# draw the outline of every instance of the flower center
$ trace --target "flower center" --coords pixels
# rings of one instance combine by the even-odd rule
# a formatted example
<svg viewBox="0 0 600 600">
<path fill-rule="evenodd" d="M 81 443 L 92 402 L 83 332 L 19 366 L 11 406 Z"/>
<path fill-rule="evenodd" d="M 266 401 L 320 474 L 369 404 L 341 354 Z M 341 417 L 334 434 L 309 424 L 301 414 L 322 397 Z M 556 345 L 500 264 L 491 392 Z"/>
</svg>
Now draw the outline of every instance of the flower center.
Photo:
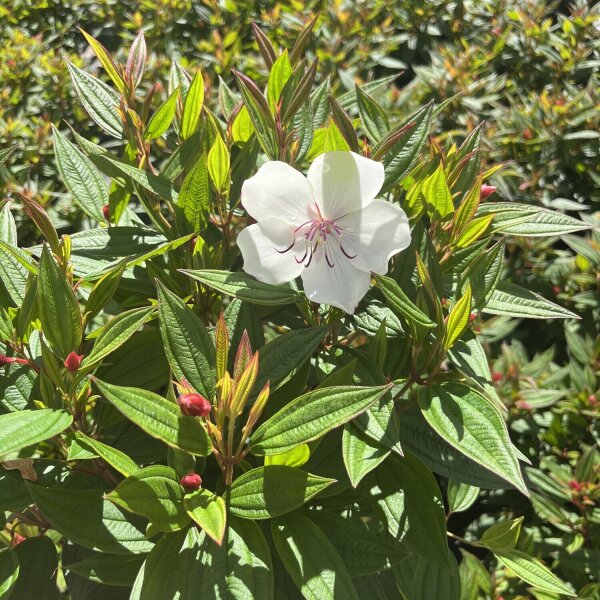
<svg viewBox="0 0 600 600">
<path fill-rule="evenodd" d="M 305 267 L 309 266 L 317 249 L 321 247 L 324 254 L 327 265 L 332 269 L 335 265 L 332 254 L 331 244 L 337 244 L 341 252 L 349 259 L 354 259 L 357 255 L 350 255 L 344 248 L 342 244 L 343 229 L 333 220 L 324 218 L 317 205 L 318 217 L 300 225 L 293 231 L 293 240 L 290 246 L 282 250 L 275 249 L 280 253 L 285 253 L 292 250 L 296 244 L 296 237 L 301 235 L 300 245 L 303 241 L 305 246 L 302 258 L 294 257 L 297 263 L 303 263 Z"/>
</svg>

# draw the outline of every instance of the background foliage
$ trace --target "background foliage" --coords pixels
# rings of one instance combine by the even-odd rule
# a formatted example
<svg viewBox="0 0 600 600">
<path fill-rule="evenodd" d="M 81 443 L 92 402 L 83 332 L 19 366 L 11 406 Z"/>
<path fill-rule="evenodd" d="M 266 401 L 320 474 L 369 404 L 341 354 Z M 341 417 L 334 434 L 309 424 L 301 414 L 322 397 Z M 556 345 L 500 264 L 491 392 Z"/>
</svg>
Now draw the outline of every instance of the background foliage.
<svg viewBox="0 0 600 600">
<path fill-rule="evenodd" d="M 130 2 L 17 2 L 0 5 L 1 51 L 0 68 L 0 148 L 16 147 L 0 168 L 0 197 L 9 199 L 20 247 L 32 246 L 42 240 L 39 230 L 24 209 L 23 196 L 46 208 L 59 234 L 86 230 L 91 222 L 63 185 L 54 155 L 52 125 L 67 133 L 67 122 L 81 136 L 111 149 L 116 144 L 89 118 L 76 93 L 64 60 L 109 81 L 78 27 L 95 36 L 122 63 L 137 32 L 143 28 L 150 56 L 141 91 L 160 81 L 150 104 L 154 112 L 166 98 L 174 60 L 191 73 L 203 72 L 207 105 L 219 115 L 220 80 L 237 90 L 232 68 L 242 72 L 263 88 L 269 77 L 249 23 L 255 21 L 278 49 L 289 48 L 312 17 L 318 16 L 306 53 L 308 64 L 318 57 L 317 85 L 329 78 L 332 93 L 339 99 L 355 86 L 390 77 L 374 94 L 389 116 L 405 117 L 432 99 L 443 108 L 432 122 L 429 157 L 452 140 L 461 144 L 482 120 L 482 171 L 504 163 L 505 168 L 490 175 L 486 182 L 497 186 L 500 199 L 550 208 L 597 226 L 597 203 L 600 198 L 600 144 L 598 84 L 600 13 L 598 4 L 548 2 L 316 2 L 307 10 L 304 3 L 192 2 L 185 0 Z M 508 281 L 534 291 L 581 316 L 581 320 L 524 320 L 505 314 L 477 316 L 472 325 L 483 341 L 491 367 L 494 389 L 507 409 L 511 439 L 532 464 L 524 469 L 532 501 L 511 490 L 482 490 L 478 495 L 440 476 L 452 549 L 460 564 L 461 600 L 484 598 L 555 598 L 554 593 L 526 583 L 486 545 L 470 545 L 499 520 L 510 525 L 507 544 L 518 538 L 517 550 L 540 559 L 584 598 L 599 598 L 600 552 L 598 548 L 598 415 L 600 352 L 598 292 L 599 234 L 593 231 L 540 238 L 512 236 L 506 241 L 505 276 Z M 51 536 L 36 537 L 36 525 L 10 519 L 0 538 L 9 547 L 18 534 L 30 539 L 16 546 L 23 582 L 28 572 L 53 574 L 57 561 Z M 155 365 L 152 382 L 141 365 L 120 373 L 118 355 L 97 375 L 112 382 L 158 390 L 168 378 L 165 356 L 157 341 L 157 329 L 150 328 L 138 334 L 145 363 Z M 404 593 L 409 600 L 427 597 L 427 590 L 412 585 L 412 570 L 391 569 L 382 594 Z M 15 365 L 4 370 L 2 412 L 24 407 L 31 391 L 15 384 Z M 114 424 L 114 439 L 123 441 L 118 447 L 144 465 L 161 453 L 144 437 L 144 450 Z M 148 290 L 148 283 L 119 290 L 110 310 L 137 309 Z M 91 598 L 94 577 L 69 572 L 71 598 Z M 174 141 L 168 136 L 156 140 L 156 153 L 170 154 Z M 279 526 L 281 531 L 304 527 L 301 516 Z M 89 556 L 63 556 L 60 565 L 73 564 Z M 330 367 L 321 364 L 312 376 L 324 379 Z M 14 511 L 14 499 L 3 500 L 0 510 Z M 356 589 L 371 589 L 368 579 L 358 578 Z M 41 445 L 40 456 L 50 463 L 55 457 Z M 280 555 L 284 536 L 272 535 Z M 59 570 L 57 590 L 64 590 L 63 570 Z M 423 581 L 428 579 L 421 564 L 415 571 Z M 263 331 L 255 331 L 254 344 L 262 343 Z M 138 312 L 131 315 L 143 323 L 149 316 Z M 2 477 L 13 481 L 14 471 L 3 470 Z M 123 582 L 140 564 L 123 573 Z M 150 239 L 146 251 L 157 247 Z"/>
</svg>

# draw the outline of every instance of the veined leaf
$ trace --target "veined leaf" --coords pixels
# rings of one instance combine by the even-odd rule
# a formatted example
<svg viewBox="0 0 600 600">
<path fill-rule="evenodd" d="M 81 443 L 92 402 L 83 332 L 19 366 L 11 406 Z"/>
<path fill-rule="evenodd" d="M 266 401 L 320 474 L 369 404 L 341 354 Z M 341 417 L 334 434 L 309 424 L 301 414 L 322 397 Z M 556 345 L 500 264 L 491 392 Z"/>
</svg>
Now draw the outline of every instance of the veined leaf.
<svg viewBox="0 0 600 600">
<path fill-rule="evenodd" d="M 182 212 L 189 231 L 190 230 L 196 234 L 206 228 L 211 208 L 211 198 L 208 175 L 206 155 L 203 153 L 186 176 L 184 180 L 178 197 L 177 206 Z"/>
<path fill-rule="evenodd" d="M 499 412 L 487 399 L 478 392 L 460 383 L 446 382 L 441 384 L 423 388 L 419 398 L 419 404 L 426 419 L 431 426 L 443 439 L 472 460 L 480 464 L 505 480 L 527 496 L 528 492 L 520 471 L 518 461 L 508 435 L 506 426 Z"/>
<path fill-rule="evenodd" d="M 61 533 L 72 542 L 94 550 L 114 554 L 126 555 L 150 552 L 153 544 L 144 537 L 144 524 L 139 520 L 126 516 L 121 509 L 103 498 L 103 491 L 91 489 L 74 489 L 46 488 L 26 482 L 27 487 L 36 505 L 54 529 Z"/>
<path fill-rule="evenodd" d="M 205 429 L 198 419 L 192 417 L 184 416 L 177 405 L 152 392 L 142 389 L 113 385 L 94 378 L 94 382 L 106 399 L 126 417 L 151 436 L 161 440 L 170 446 L 195 455 L 206 456 L 211 452 L 211 444 Z"/>
<path fill-rule="evenodd" d="M 372 471 L 388 457 L 391 450 L 373 440 L 356 425 L 352 422 L 345 424 L 342 441 L 342 447 L 344 463 L 351 483 L 353 487 L 357 487 L 360 482 L 366 475 Z"/>
<path fill-rule="evenodd" d="M 548 319 L 562 319 L 571 318 L 580 319 L 578 315 L 546 299 L 534 292 L 520 286 L 506 282 L 501 282 L 496 288 L 482 311 L 489 314 L 502 315 L 525 318 Z"/>
<path fill-rule="evenodd" d="M 210 400 L 214 395 L 215 375 L 216 371 L 214 346 L 212 340 L 201 319 L 181 300 L 160 283 L 158 290 L 160 327 L 168 359 L 174 373 L 179 380 L 186 379 L 195 390 Z"/>
<path fill-rule="evenodd" d="M 546 567 L 537 560 L 520 551 L 513 550 L 508 552 L 503 552 L 493 551 L 497 558 L 507 567 L 514 572 L 517 576 L 536 588 L 551 593 L 573 596 L 575 592 Z"/>
<path fill-rule="evenodd" d="M 441 162 L 437 169 L 423 182 L 422 192 L 427 204 L 438 217 L 442 219 L 453 213 L 454 207 L 451 193 L 446 180 L 443 164 Z"/>
<path fill-rule="evenodd" d="M 45 336 L 60 356 L 64 358 L 71 352 L 77 350 L 81 342 L 82 336 L 82 322 L 79 305 L 74 293 L 73 289 L 67 280 L 66 274 L 57 265 L 48 248 L 44 245 L 41 256 L 38 279 L 38 308 Z"/>
<path fill-rule="evenodd" d="M 6 599 L 10 598 L 12 590 L 18 578 L 20 569 L 18 559 L 14 550 L 10 548 L 3 548 L 0 552 L 0 598 Z"/>
<path fill-rule="evenodd" d="M 136 462 L 131 459 L 127 454 L 94 438 L 89 437 L 81 432 L 76 432 L 75 437 L 79 445 L 96 454 L 120 473 L 126 477 L 138 471 L 139 467 Z"/>
<path fill-rule="evenodd" d="M 245 473 L 236 479 L 229 489 L 226 501 L 230 512 L 235 515 L 248 519 L 266 519 L 276 517 L 292 511 L 300 507 L 318 493 L 336 481 L 334 480 L 316 476 L 294 467 L 271 465 L 254 469 Z"/>
<path fill-rule="evenodd" d="M 319 528 L 308 518 L 297 513 L 274 520 L 271 525 L 271 532 L 279 556 L 291 578 L 307 600 L 319 600 L 339 598 L 346 600 L 358 600 L 358 596 L 350 575 L 336 549 Z"/>
<path fill-rule="evenodd" d="M 409 323 L 414 321 L 423 327 L 432 328 L 436 325 L 408 298 L 399 285 L 399 284 L 389 277 L 379 275 L 375 276 L 379 288 L 382 292 L 392 309 L 407 319 Z"/>
<path fill-rule="evenodd" d="M 141 566 L 145 559 L 145 555 L 135 554 L 128 556 L 101 553 L 97 553 L 77 562 L 64 564 L 64 570 L 75 573 L 92 581 L 107 585 L 131 587 Z"/>
<path fill-rule="evenodd" d="M 141 469 L 129 476 L 118 485 L 106 498 L 129 511 L 144 517 L 160 530 L 166 532 L 180 530 L 191 520 L 183 507 L 183 491 L 177 479 L 175 471 L 171 468 L 160 465 L 155 465 Z"/>
<path fill-rule="evenodd" d="M 82 29 L 80 28 L 81 32 L 94 51 L 97 57 L 107 73 L 117 88 L 119 92 L 123 93 L 125 89 L 125 83 L 121 75 L 117 66 L 107 50 L 99 41 Z"/>
<path fill-rule="evenodd" d="M 191 519 L 205 531 L 208 536 L 214 540 L 217 544 L 221 545 L 225 532 L 227 510 L 223 498 L 214 494 L 209 491 L 204 489 L 200 489 L 193 493 L 185 496 L 183 500 L 184 507 Z"/>
<path fill-rule="evenodd" d="M 108 203 L 108 190 L 104 179 L 93 163 L 76 147 L 53 126 L 53 131 L 55 154 L 58 169 L 65 185 L 86 214 L 97 222 L 104 222 L 103 211 L 103 206 Z"/>
<path fill-rule="evenodd" d="M 255 455 L 277 454 L 287 451 L 298 445 L 317 439 L 329 431 L 351 420 L 377 401 L 389 390 L 389 386 L 370 387 L 338 386 L 314 390 L 292 401 L 259 427 L 251 437 L 251 450 Z"/>
<path fill-rule="evenodd" d="M 204 81 L 202 73 L 199 70 L 194 77 L 185 97 L 180 129 L 180 134 L 183 141 L 189 138 L 195 133 L 198 126 L 204 101 Z"/>
<path fill-rule="evenodd" d="M 468 325 L 471 311 L 471 289 L 468 284 L 463 295 L 453 306 L 448 316 L 447 324 L 444 339 L 444 348 L 447 350 L 453 346 Z"/>
<path fill-rule="evenodd" d="M 39 410 L 23 410 L 0 415 L 0 456 L 13 452 L 51 438 L 68 428 L 72 422 L 72 416 L 64 410 L 41 409 Z"/>
<path fill-rule="evenodd" d="M 477 499 L 479 494 L 480 488 L 450 479 L 448 483 L 448 488 L 447 492 L 448 498 L 449 511 L 453 513 L 467 510 Z"/>
<path fill-rule="evenodd" d="M 228 188 L 230 175 L 230 161 L 229 152 L 221 136 L 218 133 L 215 137 L 215 141 L 208 154 L 208 171 L 215 187 L 220 193 Z"/>
<path fill-rule="evenodd" d="M 113 137 L 121 139 L 123 132 L 123 126 L 118 108 L 120 104 L 120 96 L 113 90 L 101 81 L 67 61 L 67 66 L 78 96 L 89 115 L 104 131 Z"/>
<path fill-rule="evenodd" d="M 157 139 L 166 133 L 175 116 L 180 89 L 178 86 L 157 110 L 150 119 L 145 131 L 145 138 L 149 140 Z"/>
<path fill-rule="evenodd" d="M 243 273 L 215 270 L 182 270 L 182 272 L 207 286 L 215 289 L 220 292 L 234 297 L 244 301 L 260 305 L 275 306 L 293 302 L 298 298 L 298 294 L 294 289 L 287 285 L 276 286 L 260 282 L 251 276 Z"/>
<path fill-rule="evenodd" d="M 280 99 L 281 93 L 286 83 L 292 74 L 292 66 L 289 59 L 287 50 L 285 50 L 274 62 L 270 70 L 267 89 L 267 97 L 270 109 L 274 113 L 277 105 Z"/>
</svg>

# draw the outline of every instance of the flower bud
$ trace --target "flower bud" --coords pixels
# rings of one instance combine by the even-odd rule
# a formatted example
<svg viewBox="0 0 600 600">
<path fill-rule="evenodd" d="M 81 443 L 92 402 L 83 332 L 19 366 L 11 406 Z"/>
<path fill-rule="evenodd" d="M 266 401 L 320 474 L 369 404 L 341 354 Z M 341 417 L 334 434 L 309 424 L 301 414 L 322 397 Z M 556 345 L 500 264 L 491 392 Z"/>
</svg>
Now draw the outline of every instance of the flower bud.
<svg viewBox="0 0 600 600">
<path fill-rule="evenodd" d="M 108 221 L 110 221 L 110 209 L 108 204 L 104 204 L 106 205 L 103 205 L 102 210 L 104 218 Z"/>
<path fill-rule="evenodd" d="M 200 475 L 195 473 L 190 473 L 183 476 L 180 480 L 180 484 L 186 491 L 190 492 L 198 490 L 201 486 L 202 482 L 202 479 Z"/>
<path fill-rule="evenodd" d="M 480 199 L 483 200 L 487 199 L 491 195 L 496 192 L 496 186 L 492 186 L 485 184 L 483 184 L 480 189 Z"/>
<path fill-rule="evenodd" d="M 28 364 L 27 360 L 15 357 L 9 357 L 3 354 L 0 354 L 0 367 L 7 365 L 16 363 L 17 364 Z"/>
<path fill-rule="evenodd" d="M 475 312 L 471 312 L 469 316 L 469 321 L 472 322 L 477 318 L 477 314 Z"/>
<path fill-rule="evenodd" d="M 503 376 L 501 372 L 498 372 L 496 371 L 492 373 L 492 379 L 494 382 L 498 382 L 502 380 L 503 378 Z"/>
<path fill-rule="evenodd" d="M 73 351 L 65 358 L 64 365 L 68 372 L 75 373 L 79 368 L 83 359 L 83 355 L 79 355 Z"/>
<path fill-rule="evenodd" d="M 178 401 L 181 410 L 184 415 L 196 417 L 197 416 L 206 417 L 210 412 L 212 407 L 210 402 L 200 394 L 196 393 L 188 393 L 183 395 L 179 396 Z"/>
<path fill-rule="evenodd" d="M 20 544 L 21 543 L 26 539 L 25 537 L 16 532 L 15 531 L 11 541 L 10 547 L 13 548 Z"/>
</svg>

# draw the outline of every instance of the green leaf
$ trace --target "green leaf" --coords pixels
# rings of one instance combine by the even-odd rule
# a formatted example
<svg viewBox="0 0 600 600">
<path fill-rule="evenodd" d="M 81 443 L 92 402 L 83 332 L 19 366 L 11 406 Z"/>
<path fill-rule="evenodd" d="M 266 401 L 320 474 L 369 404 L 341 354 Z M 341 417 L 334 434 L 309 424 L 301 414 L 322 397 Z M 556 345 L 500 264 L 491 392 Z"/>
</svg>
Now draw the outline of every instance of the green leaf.
<svg viewBox="0 0 600 600">
<path fill-rule="evenodd" d="M 94 382 L 106 399 L 126 417 L 151 436 L 161 440 L 170 446 L 195 455 L 206 456 L 211 452 L 211 444 L 205 429 L 198 419 L 183 415 L 177 405 L 152 392 L 136 388 L 113 385 L 94 378 Z"/>
<path fill-rule="evenodd" d="M 480 205 L 477 214 L 479 216 L 494 214 L 494 219 L 490 229 L 490 233 L 501 233 L 505 235 L 524 236 L 529 236 L 533 237 L 562 235 L 591 228 L 591 226 L 570 216 L 533 205 L 510 202 L 485 202 Z"/>
<path fill-rule="evenodd" d="M 190 138 L 197 130 L 204 101 L 204 81 L 202 73 L 199 70 L 194 77 L 185 98 L 183 111 L 181 120 L 180 133 L 182 140 Z"/>
<path fill-rule="evenodd" d="M 214 390 L 216 371 L 214 346 L 212 340 L 201 319 L 181 300 L 160 283 L 158 289 L 160 327 L 166 353 L 175 376 L 180 380 L 186 379 L 196 391 L 211 401 L 214 394 Z"/>
<path fill-rule="evenodd" d="M 62 134 L 53 126 L 53 133 L 55 154 L 58 170 L 65 185 L 85 213 L 91 218 L 98 222 L 104 222 L 103 209 L 104 205 L 108 204 L 108 189 L 103 177 L 92 162 Z"/>
<path fill-rule="evenodd" d="M 220 193 L 228 188 L 230 175 L 230 161 L 229 152 L 226 145 L 221 136 L 218 133 L 215 137 L 215 141 L 208 154 L 208 171 L 215 187 Z"/>
<path fill-rule="evenodd" d="M 402 549 L 420 555 L 426 559 L 444 567 L 449 566 L 445 513 L 440 491 L 434 476 L 420 462 L 407 453 L 402 459 L 392 455 L 372 474 L 370 480 L 380 489 L 372 496 L 385 517 L 391 536 L 402 545 Z"/>
<path fill-rule="evenodd" d="M 294 467 L 300 467 L 308 461 L 310 457 L 310 447 L 306 444 L 302 444 L 289 451 L 279 454 L 265 456 L 264 461 L 265 466 L 274 465 L 280 465 Z"/>
<path fill-rule="evenodd" d="M 253 469 L 235 479 L 228 492 L 226 500 L 229 511 L 233 514 L 246 519 L 267 519 L 287 513 L 300 507 L 318 493 L 336 481 L 317 476 L 293 467 L 277 465 L 272 465 Z"/>
<path fill-rule="evenodd" d="M 522 476 L 514 449 L 510 441 L 505 423 L 497 409 L 481 394 L 463 384 L 455 382 L 448 382 L 423 388 L 419 397 L 419 405 L 428 423 L 444 440 L 466 456 L 502 478 L 527 496 L 528 492 Z"/>
<path fill-rule="evenodd" d="M 16 246 L 0 241 L 0 290 L 4 288 L 11 301 L 14 306 L 21 306 L 25 297 L 27 286 L 28 270 L 16 256 L 20 251 Z"/>
<path fill-rule="evenodd" d="M 54 541 L 49 537 L 43 536 L 26 539 L 16 546 L 14 550 L 19 566 L 19 576 L 10 594 L 10 598 L 14 600 L 33 600 L 37 598 L 47 600 L 61 600 L 61 595 L 58 590 L 56 578 L 58 567 L 58 558 Z"/>
<path fill-rule="evenodd" d="M 224 539 L 227 513 L 226 505 L 223 499 L 207 490 L 202 489 L 190 494 L 186 495 L 183 500 L 184 507 L 191 519 L 205 531 L 207 535 L 220 545 Z"/>
<path fill-rule="evenodd" d="M 389 386 L 369 387 L 338 386 L 314 390 L 292 401 L 259 427 L 251 436 L 250 447 L 254 455 L 276 454 L 289 450 L 300 444 L 315 440 L 331 430 L 351 420 L 375 403 L 389 390 Z"/>
<path fill-rule="evenodd" d="M 472 220 L 465 226 L 464 230 L 454 244 L 459 248 L 465 248 L 472 245 L 474 243 L 486 232 L 493 220 L 494 215 L 486 215 L 488 216 L 479 217 Z"/>
<path fill-rule="evenodd" d="M 85 304 L 85 309 L 84 313 L 88 316 L 86 319 L 88 323 L 98 312 L 104 308 L 113 297 L 117 290 L 122 280 L 123 275 L 127 267 L 127 260 L 123 259 L 117 265 L 102 276 L 95 284 Z"/>
<path fill-rule="evenodd" d="M 16 223 L 11 211 L 8 201 L 0 210 L 0 240 L 13 246 L 17 246 L 17 230 Z"/>
<path fill-rule="evenodd" d="M 111 79 L 117 88 L 119 92 L 123 93 L 125 90 L 125 83 L 121 75 L 117 66 L 104 46 L 97 40 L 81 28 L 80 30 L 94 51 L 100 62 Z"/>
<path fill-rule="evenodd" d="M 443 219 L 454 212 L 454 207 L 450 190 L 447 183 L 444 168 L 441 162 L 437 169 L 423 182 L 422 192 L 427 204 L 439 218 Z"/>
<path fill-rule="evenodd" d="M 378 286 L 391 308 L 397 313 L 403 316 L 409 323 L 414 322 L 424 327 L 431 328 L 436 326 L 406 295 L 401 288 L 398 283 L 391 278 L 381 275 L 374 275 Z"/>
<path fill-rule="evenodd" d="M 271 391 L 289 380 L 310 358 L 316 350 L 328 331 L 328 326 L 323 327 L 307 328 L 288 332 L 277 337 L 259 350 L 259 367 L 257 379 L 254 386 L 256 392 L 262 389 L 266 383 L 270 382 Z"/>
<path fill-rule="evenodd" d="M 357 85 L 355 89 L 357 104 L 363 126 L 370 139 L 374 142 L 378 142 L 381 138 L 387 134 L 389 127 L 387 117 L 383 108 L 370 96 Z"/>
<path fill-rule="evenodd" d="M 81 369 L 86 369 L 92 366 L 95 366 L 111 353 L 123 345 L 149 318 L 154 311 L 154 307 L 135 309 L 124 312 L 110 320 L 102 329 L 100 334 L 97 338 L 91 352 L 84 359 L 81 365 Z"/>
<path fill-rule="evenodd" d="M 493 551 L 506 552 L 514 549 L 518 539 L 524 517 L 498 522 L 485 530 L 478 543 Z"/>
<path fill-rule="evenodd" d="M 123 126 L 119 112 L 120 96 L 113 90 L 101 81 L 67 61 L 67 66 L 79 98 L 90 117 L 107 133 L 113 137 L 121 140 L 123 133 Z"/>
<path fill-rule="evenodd" d="M 405 558 L 408 554 L 397 545 L 388 544 L 380 535 L 367 528 L 360 517 L 342 517 L 334 513 L 323 510 L 321 511 L 311 511 L 310 518 L 322 531 L 339 553 L 343 561 L 353 578 L 359 576 L 378 572 Z"/>
<path fill-rule="evenodd" d="M 507 567 L 514 572 L 517 576 L 536 588 L 544 591 L 572 596 L 574 595 L 572 589 L 555 575 L 546 567 L 537 560 L 520 551 L 513 550 L 508 552 L 494 552 L 495 556 Z"/>
<path fill-rule="evenodd" d="M 202 153 L 198 160 L 187 174 L 183 182 L 177 201 L 177 206 L 182 212 L 186 222 L 191 231 L 198 233 L 206 228 L 211 208 L 211 198 L 208 175 L 206 154 Z"/>
<path fill-rule="evenodd" d="M 13 588 L 19 575 L 19 563 L 15 551 L 9 548 L 0 549 L 0 599 L 7 600 L 11 597 L 11 591 Z"/>
<path fill-rule="evenodd" d="M 350 575 L 336 549 L 319 528 L 308 518 L 299 514 L 293 514 L 274 520 L 271 525 L 271 531 L 277 552 L 291 578 L 307 600 L 341 599 L 348 600 L 358 600 L 358 596 Z"/>
<path fill-rule="evenodd" d="M 449 509 L 451 513 L 466 511 L 477 499 L 479 494 L 480 488 L 450 479 L 448 483 L 448 488 L 447 492 Z"/>
<path fill-rule="evenodd" d="M 289 59 L 287 50 L 285 50 L 275 61 L 270 71 L 269 76 L 267 90 L 267 97 L 270 109 L 274 113 L 284 87 L 286 83 L 292 74 L 292 66 Z"/>
<path fill-rule="evenodd" d="M 244 105 L 253 124 L 259 142 L 266 155 L 271 159 L 275 159 L 278 147 L 275 136 L 275 123 L 267 101 L 261 91 L 251 79 L 236 70 L 235 74 L 244 100 Z"/>
<path fill-rule="evenodd" d="M 175 116 L 180 89 L 178 86 L 170 95 L 167 99 L 157 110 L 153 115 L 148 124 L 145 131 L 145 139 L 150 140 L 157 139 L 166 133 Z"/>
<path fill-rule="evenodd" d="M 157 465 L 144 468 L 131 475 L 121 482 L 106 498 L 129 511 L 144 517 L 160 530 L 166 532 L 179 530 L 189 523 L 189 517 L 183 506 L 183 491 L 178 481 L 175 471 L 168 467 Z"/>
<path fill-rule="evenodd" d="M 434 472 L 448 478 L 486 489 L 503 489 L 510 486 L 496 474 L 483 467 L 478 463 L 468 458 L 453 446 L 449 444 L 432 429 L 423 416 L 419 409 L 412 407 L 404 412 L 400 421 L 401 439 L 403 447 L 407 449 Z"/>
<path fill-rule="evenodd" d="M 215 270 L 184 270 L 182 272 L 205 285 L 227 295 L 255 304 L 269 306 L 276 306 L 290 303 L 296 301 L 299 297 L 297 292 L 288 285 L 272 285 L 260 282 L 251 276 L 243 273 Z"/>
<path fill-rule="evenodd" d="M 343 460 L 352 486 L 356 488 L 362 479 L 386 459 L 392 450 L 385 447 L 373 440 L 352 422 L 345 425 L 343 434 L 342 443 Z"/>
<path fill-rule="evenodd" d="M 73 420 L 71 415 L 64 410 L 40 409 L 38 410 L 23 410 L 0 415 L 0 456 L 25 448 L 54 437 L 69 427 Z"/>
<path fill-rule="evenodd" d="M 73 563 L 64 564 L 64 570 L 75 573 L 92 581 L 107 585 L 131 587 L 142 564 L 145 558 L 144 555 L 132 555 L 128 556 L 97 553 L 83 560 Z"/>
<path fill-rule="evenodd" d="M 544 298 L 535 292 L 514 284 L 503 282 L 496 287 L 487 303 L 483 309 L 483 313 L 525 318 L 548 319 L 562 319 L 571 318 L 580 319 L 578 315 Z"/>
<path fill-rule="evenodd" d="M 94 550 L 115 554 L 145 553 L 152 549 L 153 544 L 146 539 L 144 534 L 145 528 L 144 523 L 125 515 L 122 510 L 107 500 L 103 499 L 103 491 L 91 489 L 70 489 L 46 488 L 26 482 L 27 487 L 35 503 L 52 527 L 61 533 L 72 542 Z"/>
<path fill-rule="evenodd" d="M 468 284 L 463 295 L 452 307 L 448 316 L 443 344 L 445 350 L 451 348 L 461 335 L 469 323 L 469 319 L 471 311 L 471 289 Z"/>
<path fill-rule="evenodd" d="M 83 433 L 78 431 L 75 435 L 78 444 L 101 458 L 119 472 L 126 477 L 138 471 L 140 467 L 125 453 L 94 438 L 89 437 Z"/>
<path fill-rule="evenodd" d="M 397 141 L 385 155 L 384 159 L 385 169 L 385 181 L 382 191 L 388 191 L 405 177 L 417 161 L 428 134 L 433 104 L 430 104 L 416 112 L 389 132 L 390 137 L 396 130 L 402 131 L 410 124 L 414 124 L 410 130 Z M 368 91 L 367 86 L 363 86 L 363 91 Z M 374 155 L 377 147 L 373 151 Z"/>
<path fill-rule="evenodd" d="M 44 245 L 40 261 L 38 281 L 38 309 L 42 324 L 44 335 L 59 355 L 64 359 L 70 352 L 78 350 L 82 337 L 82 323 L 79 305 L 72 288 L 68 281 L 64 272 L 59 268 L 46 245 Z"/>
</svg>

